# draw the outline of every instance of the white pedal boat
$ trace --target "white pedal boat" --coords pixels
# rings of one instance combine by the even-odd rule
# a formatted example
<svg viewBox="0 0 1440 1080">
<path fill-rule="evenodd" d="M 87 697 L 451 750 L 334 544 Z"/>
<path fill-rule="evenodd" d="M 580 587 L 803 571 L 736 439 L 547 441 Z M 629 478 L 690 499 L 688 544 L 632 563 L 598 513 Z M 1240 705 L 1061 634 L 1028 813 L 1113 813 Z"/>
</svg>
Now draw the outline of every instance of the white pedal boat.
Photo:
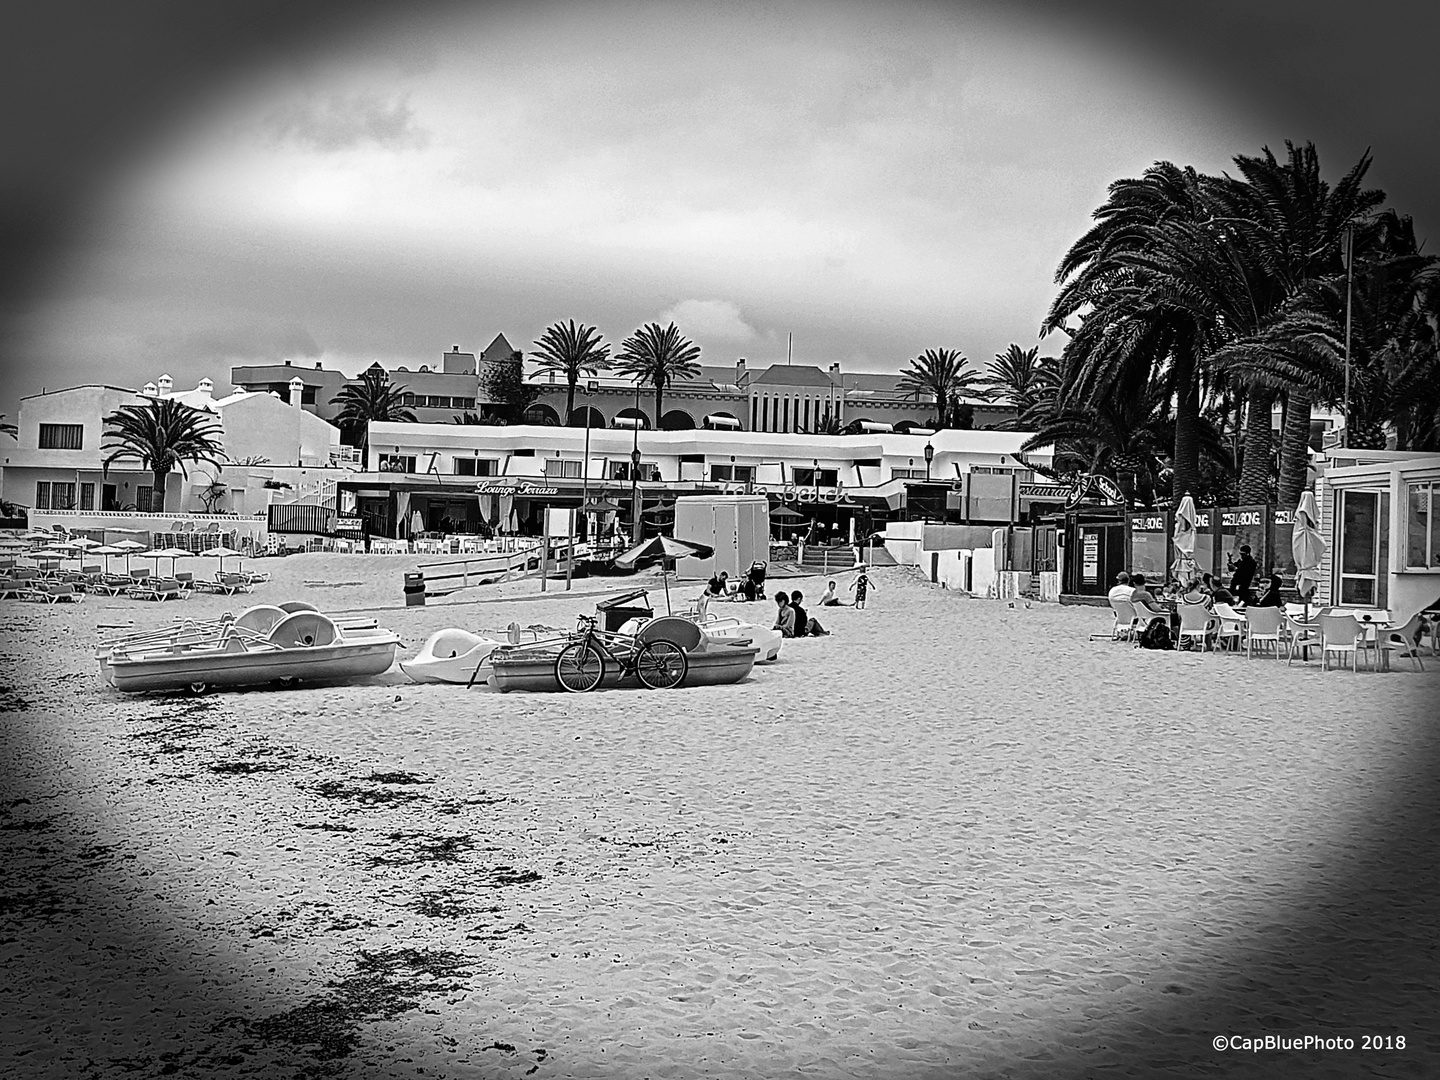
<svg viewBox="0 0 1440 1080">
<path fill-rule="evenodd" d="M 738 618 L 712 615 L 697 620 L 693 615 L 671 616 L 697 623 L 706 637 L 720 643 L 731 644 L 746 641 L 758 651 L 754 662 L 758 664 L 774 662 L 778 657 L 784 637 L 780 631 L 744 621 Z M 621 627 L 620 632 L 634 634 L 650 620 L 636 618 L 628 621 Z"/>
<path fill-rule="evenodd" d="M 103 677 L 118 690 L 128 692 L 187 689 L 198 694 L 212 688 L 267 684 L 332 683 L 381 674 L 392 666 L 400 639 L 388 630 L 362 625 L 343 626 L 312 609 L 287 612 L 277 608 L 253 608 L 238 619 L 226 619 L 212 626 L 178 624 L 168 631 L 136 635 L 107 644 L 98 656 Z"/>
<path fill-rule="evenodd" d="M 477 633 L 458 628 L 446 628 L 433 633 L 415 656 L 400 661 L 401 670 L 415 683 L 448 683 L 483 686 L 489 682 L 493 671 L 489 659 L 492 652 L 501 645 L 530 644 L 560 636 L 564 632 L 542 627 L 522 629 L 518 625 L 501 632 L 484 631 Z"/>
</svg>

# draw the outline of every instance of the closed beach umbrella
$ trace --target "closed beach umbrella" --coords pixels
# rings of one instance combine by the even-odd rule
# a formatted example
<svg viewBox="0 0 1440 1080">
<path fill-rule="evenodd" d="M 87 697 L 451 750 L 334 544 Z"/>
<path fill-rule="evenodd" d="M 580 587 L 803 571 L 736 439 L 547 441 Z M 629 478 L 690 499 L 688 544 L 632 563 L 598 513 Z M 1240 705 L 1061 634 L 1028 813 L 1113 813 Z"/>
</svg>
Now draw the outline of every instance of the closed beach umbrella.
<svg viewBox="0 0 1440 1080">
<path fill-rule="evenodd" d="M 1197 566 L 1193 557 L 1197 541 L 1196 518 L 1196 508 L 1192 496 L 1185 494 L 1176 508 L 1173 541 L 1178 554 L 1172 568 L 1177 579 L 1184 580 L 1194 576 Z"/>
<path fill-rule="evenodd" d="M 1300 501 L 1295 512 L 1291 543 L 1293 556 L 1296 566 L 1296 586 L 1306 604 L 1306 616 L 1308 620 L 1308 599 L 1318 585 L 1320 578 L 1319 569 L 1326 551 L 1326 545 L 1319 526 L 1319 515 L 1313 492 L 1307 490 L 1302 493 Z"/>
</svg>

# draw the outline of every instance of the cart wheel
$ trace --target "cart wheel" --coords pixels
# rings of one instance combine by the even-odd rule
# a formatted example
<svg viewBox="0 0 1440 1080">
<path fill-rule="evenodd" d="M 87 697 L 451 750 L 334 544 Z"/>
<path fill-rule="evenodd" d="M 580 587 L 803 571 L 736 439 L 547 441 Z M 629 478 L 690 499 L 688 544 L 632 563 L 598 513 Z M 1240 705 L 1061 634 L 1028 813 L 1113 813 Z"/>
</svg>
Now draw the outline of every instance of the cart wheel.
<svg viewBox="0 0 1440 1080">
<path fill-rule="evenodd" d="M 564 690 L 576 693 L 593 691 L 602 681 L 604 673 L 604 661 L 599 652 L 585 642 L 573 642 L 562 649 L 555 662 L 555 677 Z"/>
<path fill-rule="evenodd" d="M 189 693 L 194 696 L 201 696 L 205 694 L 209 688 L 208 684 L 201 682 L 192 682 L 188 687 Z"/>
<path fill-rule="evenodd" d="M 683 681 L 688 670 L 688 660 L 680 647 L 669 641 L 658 640 L 647 643 L 641 648 L 636 661 L 636 670 L 642 684 L 650 688 L 665 689 L 676 687 Z"/>
</svg>

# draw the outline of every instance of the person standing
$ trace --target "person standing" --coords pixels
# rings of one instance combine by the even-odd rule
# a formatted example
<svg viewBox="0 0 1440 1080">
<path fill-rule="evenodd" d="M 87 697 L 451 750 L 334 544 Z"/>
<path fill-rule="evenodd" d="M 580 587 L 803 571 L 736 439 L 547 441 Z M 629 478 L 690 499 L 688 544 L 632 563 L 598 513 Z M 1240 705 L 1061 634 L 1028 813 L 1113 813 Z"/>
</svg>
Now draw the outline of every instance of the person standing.
<svg viewBox="0 0 1440 1080">
<path fill-rule="evenodd" d="M 1242 544 L 1239 548 L 1239 558 L 1226 561 L 1232 571 L 1230 591 L 1241 603 L 1249 604 L 1254 600 L 1252 586 L 1257 568 L 1257 564 L 1251 553 L 1251 546 Z"/>
<path fill-rule="evenodd" d="M 851 589 L 855 594 L 854 606 L 858 609 L 865 609 L 867 593 L 871 585 L 868 574 L 862 569 L 857 578 L 852 584 Z"/>
</svg>

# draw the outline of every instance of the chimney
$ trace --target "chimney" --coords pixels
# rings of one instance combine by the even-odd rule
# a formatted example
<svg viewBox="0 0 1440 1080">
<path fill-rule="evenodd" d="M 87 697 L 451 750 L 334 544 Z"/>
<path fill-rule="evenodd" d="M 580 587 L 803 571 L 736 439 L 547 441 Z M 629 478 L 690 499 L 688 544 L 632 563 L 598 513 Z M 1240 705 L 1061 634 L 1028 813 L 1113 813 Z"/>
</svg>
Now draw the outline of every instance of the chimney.
<svg viewBox="0 0 1440 1080">
<path fill-rule="evenodd" d="M 298 376 L 291 379 L 288 384 L 289 390 L 289 404 L 294 407 L 298 408 L 301 406 L 304 384 Z"/>
<path fill-rule="evenodd" d="M 213 381 L 208 378 L 202 378 L 197 385 L 197 391 L 207 398 L 213 397 L 213 390 L 214 386 Z"/>
<path fill-rule="evenodd" d="M 839 379 L 841 375 L 840 364 L 837 362 L 831 364 L 829 368 L 829 373 L 832 378 Z"/>
<path fill-rule="evenodd" d="M 459 347 L 458 343 L 453 345 L 452 346 L 452 353 L 459 353 Z"/>
<path fill-rule="evenodd" d="M 141 394 L 145 396 L 153 397 L 157 396 L 158 392 L 156 385 L 152 382 L 147 382 L 141 390 Z"/>
<path fill-rule="evenodd" d="M 316 370 L 322 370 L 322 362 L 316 362 L 314 366 Z"/>
<path fill-rule="evenodd" d="M 284 366 L 291 366 L 291 361 L 287 359 L 288 360 L 284 360 Z"/>
<path fill-rule="evenodd" d="M 165 397 L 171 394 L 173 387 L 173 378 L 168 374 L 162 374 L 158 381 L 158 393 L 160 397 Z"/>
<path fill-rule="evenodd" d="M 746 365 L 746 359 L 742 357 L 737 359 L 736 366 L 736 385 L 740 388 L 745 388 L 748 384 L 749 377 Z"/>
</svg>

